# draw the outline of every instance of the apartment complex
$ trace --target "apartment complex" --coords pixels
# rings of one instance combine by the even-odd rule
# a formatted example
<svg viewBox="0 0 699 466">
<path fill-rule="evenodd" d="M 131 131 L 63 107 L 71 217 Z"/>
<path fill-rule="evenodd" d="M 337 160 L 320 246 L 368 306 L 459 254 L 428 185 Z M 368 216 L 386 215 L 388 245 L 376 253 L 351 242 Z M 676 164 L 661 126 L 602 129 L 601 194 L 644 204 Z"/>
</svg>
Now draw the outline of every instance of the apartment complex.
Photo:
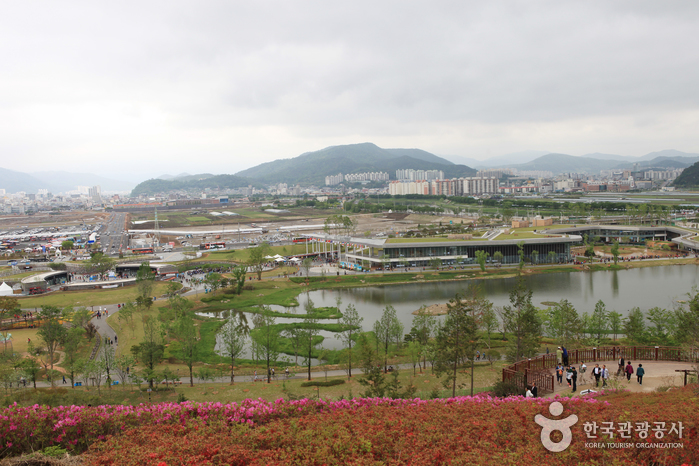
<svg viewBox="0 0 699 466">
<path fill-rule="evenodd" d="M 497 178 L 491 177 L 487 178 L 475 177 L 468 178 L 448 179 L 409 181 L 393 181 L 389 183 L 389 194 L 394 195 L 404 195 L 411 194 L 432 195 L 463 196 L 485 194 L 495 194 L 498 190 L 498 182 Z"/>
</svg>

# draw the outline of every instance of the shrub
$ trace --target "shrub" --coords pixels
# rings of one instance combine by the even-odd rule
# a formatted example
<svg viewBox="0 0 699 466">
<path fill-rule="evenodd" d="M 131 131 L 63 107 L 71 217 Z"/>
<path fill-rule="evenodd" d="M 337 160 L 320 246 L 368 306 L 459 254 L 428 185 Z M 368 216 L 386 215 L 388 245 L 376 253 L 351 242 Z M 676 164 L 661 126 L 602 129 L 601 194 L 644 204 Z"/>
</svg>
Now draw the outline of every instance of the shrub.
<svg viewBox="0 0 699 466">
<path fill-rule="evenodd" d="M 339 385 L 344 384 L 346 380 L 340 379 L 334 379 L 327 381 L 312 381 L 301 383 L 301 387 L 327 387 Z"/>
<path fill-rule="evenodd" d="M 508 381 L 500 381 L 494 384 L 492 391 L 492 394 L 497 397 L 506 397 L 514 395 L 522 395 L 522 389 L 516 384 L 512 382 Z"/>
</svg>

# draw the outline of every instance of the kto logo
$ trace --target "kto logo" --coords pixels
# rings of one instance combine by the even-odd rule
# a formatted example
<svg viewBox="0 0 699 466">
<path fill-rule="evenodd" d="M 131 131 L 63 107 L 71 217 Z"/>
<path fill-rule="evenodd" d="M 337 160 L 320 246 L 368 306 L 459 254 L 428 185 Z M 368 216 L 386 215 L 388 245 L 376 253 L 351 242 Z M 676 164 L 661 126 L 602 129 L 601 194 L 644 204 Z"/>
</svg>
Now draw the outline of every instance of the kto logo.
<svg viewBox="0 0 699 466">
<path fill-rule="evenodd" d="M 568 448 L 572 440 L 572 434 L 571 427 L 578 422 L 578 417 L 574 413 L 566 418 L 555 420 L 549 419 L 538 413 L 534 419 L 536 423 L 542 427 L 541 436 L 541 440 L 544 447 L 551 452 L 561 452 Z M 549 413 L 554 416 L 559 416 L 563 413 L 564 407 L 560 402 L 554 402 L 549 405 Z M 559 430 L 562 434 L 562 440 L 558 442 L 551 441 L 551 433 Z"/>
</svg>

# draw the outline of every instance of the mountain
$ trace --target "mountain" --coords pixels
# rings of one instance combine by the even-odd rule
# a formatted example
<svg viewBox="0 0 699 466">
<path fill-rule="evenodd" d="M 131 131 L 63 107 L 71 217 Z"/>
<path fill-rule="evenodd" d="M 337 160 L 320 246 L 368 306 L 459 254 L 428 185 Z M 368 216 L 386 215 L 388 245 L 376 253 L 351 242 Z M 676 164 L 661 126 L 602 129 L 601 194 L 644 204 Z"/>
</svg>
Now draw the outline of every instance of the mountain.
<svg viewBox="0 0 699 466">
<path fill-rule="evenodd" d="M 159 179 L 152 179 L 139 183 L 133 190 L 130 195 L 134 197 L 141 195 L 150 195 L 161 192 L 165 192 L 173 190 L 184 190 L 193 189 L 202 190 L 207 188 L 216 189 L 233 189 L 252 185 L 256 187 L 264 187 L 261 183 L 234 175 L 219 175 L 203 174 L 201 175 L 189 175 L 180 179 L 167 180 Z"/>
<path fill-rule="evenodd" d="M 686 168 L 699 161 L 699 156 L 695 157 L 662 157 L 657 157 L 651 160 L 640 161 L 632 163 L 623 163 L 614 168 L 621 169 L 632 169 L 637 165 L 639 169 L 642 168 L 646 169 L 649 168 L 667 169 L 682 168 Z"/>
<path fill-rule="evenodd" d="M 407 156 L 416 159 L 421 160 L 432 163 L 436 163 L 444 165 L 454 165 L 454 163 L 444 158 L 435 155 L 420 149 L 383 149 L 389 153 L 395 155 L 398 157 Z"/>
<path fill-rule="evenodd" d="M 692 165 L 684 170 L 674 181 L 672 185 L 676 187 L 685 188 L 693 187 L 694 188 L 699 187 L 699 162 Z"/>
<path fill-rule="evenodd" d="M 404 169 L 443 170 L 446 177 L 474 176 L 476 171 L 467 166 L 454 164 L 442 158 L 418 149 L 382 149 L 372 143 L 361 143 L 349 145 L 333 146 L 317 151 L 305 153 L 290 159 L 282 159 L 265 163 L 237 173 L 237 176 L 250 178 L 269 184 L 284 182 L 291 184 L 316 185 L 324 185 L 325 176 L 331 175 L 383 171 L 388 172 L 390 177 L 394 180 L 396 169 Z"/>
<path fill-rule="evenodd" d="M 48 189 L 52 190 L 53 186 L 49 186 L 45 182 L 34 177 L 28 174 L 11 170 L 0 168 L 0 188 L 4 189 L 8 193 L 13 193 L 23 191 L 29 193 L 37 193 L 39 189 Z"/>
<path fill-rule="evenodd" d="M 627 162 L 633 162 L 639 160 L 634 157 L 624 156 L 612 154 L 599 153 L 595 152 L 597 153 L 586 154 L 581 157 L 603 160 L 613 160 Z"/>
<path fill-rule="evenodd" d="M 135 184 L 123 181 L 108 178 L 88 173 L 75 173 L 63 171 L 44 171 L 31 173 L 31 175 L 51 187 L 50 191 L 54 193 L 70 191 L 76 190 L 78 186 L 92 186 L 99 185 L 102 191 L 127 191 L 133 188 Z"/>
<path fill-rule="evenodd" d="M 699 157 L 699 154 L 695 153 L 687 153 L 680 151 L 672 149 L 668 149 L 649 153 L 643 156 L 639 157 L 638 161 L 652 160 L 659 157 L 663 157 L 675 159 L 679 157 L 680 158 L 688 157 L 691 158 L 695 157 Z"/>
<path fill-rule="evenodd" d="M 597 173 L 601 170 L 611 169 L 617 165 L 619 161 L 609 160 L 602 160 L 591 158 L 574 156 L 563 154 L 552 153 L 537 158 L 524 164 L 509 167 L 521 170 L 533 170 L 550 171 L 555 174 L 571 172 L 580 173 Z"/>
<path fill-rule="evenodd" d="M 168 174 L 161 175 L 154 179 L 170 180 L 179 179 L 192 176 L 192 175 L 183 172 L 178 175 L 173 176 Z"/>
</svg>

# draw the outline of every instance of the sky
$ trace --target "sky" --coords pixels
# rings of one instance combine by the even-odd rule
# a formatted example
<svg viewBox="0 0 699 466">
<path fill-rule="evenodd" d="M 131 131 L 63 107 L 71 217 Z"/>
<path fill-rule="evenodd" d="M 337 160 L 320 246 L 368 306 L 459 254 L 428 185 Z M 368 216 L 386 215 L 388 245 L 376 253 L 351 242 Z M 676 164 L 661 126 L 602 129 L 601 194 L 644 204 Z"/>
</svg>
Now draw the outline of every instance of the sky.
<svg viewBox="0 0 699 466">
<path fill-rule="evenodd" d="M 520 151 L 541 150 L 578 155 L 595 152 L 637 156 L 666 148 L 699 153 L 699 2 L 520 1 L 307 1 L 161 1 L 80 2 L 68 1 L 4 2 L 0 19 L 0 167 L 27 172 L 54 170 L 89 172 L 108 177 L 140 180 L 166 173 L 234 173 L 257 164 L 341 144 L 372 142 L 383 148 L 418 148 L 455 160 L 462 156 L 482 160 Z"/>
</svg>

